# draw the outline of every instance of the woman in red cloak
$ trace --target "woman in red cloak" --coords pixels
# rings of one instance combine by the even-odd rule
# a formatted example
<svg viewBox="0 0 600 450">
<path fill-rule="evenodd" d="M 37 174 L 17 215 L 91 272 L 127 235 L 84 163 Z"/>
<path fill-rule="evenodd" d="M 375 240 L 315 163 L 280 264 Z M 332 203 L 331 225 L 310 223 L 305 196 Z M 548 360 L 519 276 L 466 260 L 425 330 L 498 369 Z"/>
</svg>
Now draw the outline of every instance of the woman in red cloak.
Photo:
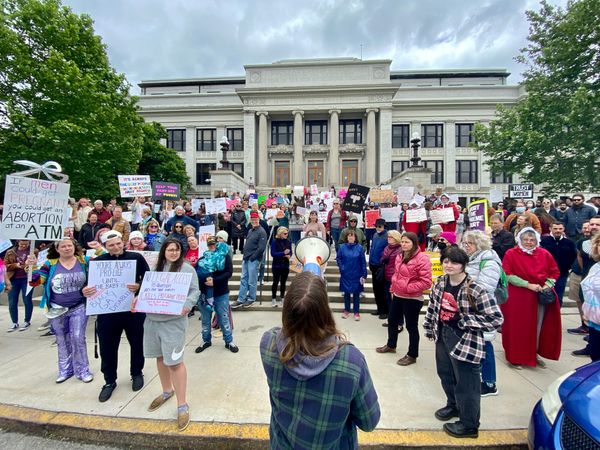
<svg viewBox="0 0 600 450">
<path fill-rule="evenodd" d="M 426 251 L 427 220 L 420 222 L 406 222 L 407 214 L 405 213 L 402 218 L 402 227 L 405 232 L 411 232 L 417 235 L 419 249 L 422 251 Z M 409 209 L 417 209 L 421 207 L 418 204 L 412 201 L 409 205 Z"/>
<path fill-rule="evenodd" d="M 440 200 L 434 208 L 437 209 L 452 208 L 454 220 L 440 224 L 444 232 L 456 232 L 457 223 L 460 213 L 460 209 L 455 203 L 451 202 L 448 194 L 442 193 Z"/>
<path fill-rule="evenodd" d="M 553 287 L 560 273 L 555 261 L 549 252 L 539 246 L 540 236 L 532 227 L 526 227 L 517 236 L 517 247 L 507 251 L 503 260 L 503 267 L 508 279 L 508 301 L 500 306 L 505 319 L 502 328 L 502 341 L 507 361 L 516 369 L 520 369 L 521 365 L 547 367 L 541 357 L 553 360 L 559 360 L 561 345 L 561 325 L 560 306 L 557 300 L 548 305 L 539 305 L 537 293 L 545 287 Z"/>
</svg>

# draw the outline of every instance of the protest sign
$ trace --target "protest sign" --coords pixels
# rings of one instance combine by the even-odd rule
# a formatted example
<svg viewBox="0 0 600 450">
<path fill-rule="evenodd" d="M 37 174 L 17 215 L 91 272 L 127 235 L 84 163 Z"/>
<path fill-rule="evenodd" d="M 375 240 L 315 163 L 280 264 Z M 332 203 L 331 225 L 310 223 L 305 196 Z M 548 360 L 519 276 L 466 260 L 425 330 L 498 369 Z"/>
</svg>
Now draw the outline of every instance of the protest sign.
<svg viewBox="0 0 600 450">
<path fill-rule="evenodd" d="M 191 200 L 191 205 L 193 213 L 196 214 L 200 209 L 203 202 L 204 204 L 204 199 L 197 199 L 197 198 Z"/>
<path fill-rule="evenodd" d="M 0 253 L 5 252 L 3 251 L 7 250 L 12 247 L 12 243 L 10 240 L 6 239 L 0 239 Z"/>
<path fill-rule="evenodd" d="M 432 252 L 428 251 L 429 252 L 425 252 L 430 259 L 432 270 L 432 281 L 434 284 L 438 277 L 444 275 L 442 265 L 440 259 L 440 253 L 436 252 Z"/>
<path fill-rule="evenodd" d="M 317 211 L 319 219 L 319 222 L 325 224 L 327 221 L 328 215 L 328 211 Z"/>
<path fill-rule="evenodd" d="M 318 187 L 316 184 L 311 184 L 310 187 L 310 191 L 311 195 L 316 196 L 320 195 L 319 194 Z"/>
<path fill-rule="evenodd" d="M 260 200 L 262 198 L 263 198 L 263 201 L 267 207 L 268 208 L 270 208 L 273 203 L 276 203 L 276 199 L 272 198 L 266 198 L 265 196 L 261 196 L 261 197 L 259 197 L 259 204 L 261 203 Z"/>
<path fill-rule="evenodd" d="M 294 197 L 303 197 L 304 195 L 304 186 L 294 186 L 293 193 Z"/>
<path fill-rule="evenodd" d="M 211 225 L 200 226 L 198 234 L 199 250 L 198 254 L 202 256 L 207 249 L 207 240 L 209 236 L 214 236 L 216 232 L 214 223 Z"/>
<path fill-rule="evenodd" d="M 150 269 L 151 270 L 155 270 L 158 260 L 158 256 L 159 252 L 157 251 L 146 251 L 132 250 L 133 252 L 138 253 L 142 255 L 146 261 Z"/>
<path fill-rule="evenodd" d="M 152 196 L 152 188 L 149 175 L 118 175 L 118 179 L 120 192 L 120 196 L 123 198 L 141 197 Z"/>
<path fill-rule="evenodd" d="M 0 230 L 2 237 L 8 239 L 54 241 L 63 239 L 64 230 L 68 224 L 68 203 L 70 184 L 11 175 L 7 175 L 4 201 L 3 218 Z"/>
<path fill-rule="evenodd" d="M 490 192 L 490 201 L 493 203 L 502 202 L 503 200 L 503 191 L 500 189 L 491 189 Z"/>
<path fill-rule="evenodd" d="M 414 187 L 398 187 L 397 192 L 397 203 L 409 203 L 412 198 L 413 198 L 414 192 Z"/>
<path fill-rule="evenodd" d="M 225 198 L 216 198 L 212 199 L 205 199 L 205 208 L 206 214 L 216 214 L 223 213 L 227 211 L 227 204 Z"/>
<path fill-rule="evenodd" d="M 488 224 L 488 219 L 487 210 L 488 204 L 487 200 L 483 199 L 484 200 L 478 200 L 470 203 L 468 208 L 469 226 L 469 230 L 476 230 L 485 231 Z"/>
<path fill-rule="evenodd" d="M 533 199 L 534 184 L 509 184 L 509 198 L 514 199 Z"/>
<path fill-rule="evenodd" d="M 427 221 L 427 216 L 425 208 L 419 208 L 417 209 L 410 209 L 406 211 L 406 222 L 411 223 L 413 223 Z"/>
<path fill-rule="evenodd" d="M 378 210 L 366 210 L 365 213 L 365 227 L 371 229 L 375 228 L 375 224 L 376 220 L 380 217 L 380 211 Z"/>
<path fill-rule="evenodd" d="M 281 188 L 280 191 L 283 195 L 289 195 L 293 192 L 292 191 L 291 187 L 288 186 L 288 187 Z"/>
<path fill-rule="evenodd" d="M 48 254 L 49 248 L 46 248 L 46 249 L 39 251 L 39 252 L 37 256 L 37 266 L 38 268 L 42 266 L 48 258 Z"/>
<path fill-rule="evenodd" d="M 363 186 L 357 184 L 351 183 L 346 194 L 342 207 L 343 211 L 349 211 L 357 213 L 361 213 L 367 196 L 369 193 L 369 187 Z"/>
<path fill-rule="evenodd" d="M 345 189 L 340 189 L 338 192 L 338 196 L 340 199 L 344 199 L 345 198 L 347 194 L 347 190 Z"/>
<path fill-rule="evenodd" d="M 430 210 L 430 217 L 432 224 L 436 224 L 453 222 L 456 220 L 454 216 L 454 207 L 435 209 Z"/>
<path fill-rule="evenodd" d="M 159 203 L 157 203 L 153 205 L 153 209 L 154 213 L 158 214 L 160 212 L 161 204 Z"/>
<path fill-rule="evenodd" d="M 420 206 L 421 205 L 422 205 L 425 200 L 425 197 L 417 193 L 418 194 L 415 194 L 409 203 L 410 204 L 414 203 L 415 204 Z"/>
<path fill-rule="evenodd" d="M 150 271 L 145 274 L 139 294 L 133 308 L 134 312 L 140 312 L 157 314 L 180 315 L 186 302 L 189 289 L 194 274 L 177 272 L 156 272 Z"/>
<path fill-rule="evenodd" d="M 125 221 L 130 222 L 132 221 L 133 217 L 133 213 L 130 211 L 124 211 L 126 212 L 122 212 L 122 217 Z"/>
<path fill-rule="evenodd" d="M 92 260 L 89 265 L 89 269 L 88 286 L 95 286 L 97 291 L 95 295 L 87 299 L 86 310 L 86 315 L 91 315 L 113 313 L 127 311 L 131 311 L 131 304 L 134 294 L 127 289 L 127 284 L 131 284 L 135 283 L 136 268 L 136 260 L 112 260 L 104 261 Z"/>
<path fill-rule="evenodd" d="M 394 199 L 394 195 L 393 190 L 389 189 L 390 190 L 378 189 L 371 189 L 369 193 L 369 197 L 370 201 L 377 203 L 393 203 Z"/>
<path fill-rule="evenodd" d="M 236 199 L 232 200 L 226 199 L 226 204 L 227 210 L 230 210 L 232 206 L 235 206 L 235 204 L 239 203 L 239 199 Z"/>
<path fill-rule="evenodd" d="M 180 185 L 175 183 L 152 181 L 152 195 L 153 199 L 166 200 L 179 200 L 180 196 Z"/>
<path fill-rule="evenodd" d="M 303 216 L 305 215 L 307 211 L 305 207 L 297 206 L 296 209 L 296 213 L 299 215 Z"/>
<path fill-rule="evenodd" d="M 399 222 L 400 212 L 401 214 L 402 208 L 400 207 L 395 207 L 391 208 L 382 208 L 380 209 L 381 217 L 387 222 L 393 223 L 395 222 Z"/>
<path fill-rule="evenodd" d="M 258 196 L 256 193 L 253 193 L 249 194 L 249 199 L 248 203 L 250 207 L 251 206 L 254 204 L 258 203 Z"/>
<path fill-rule="evenodd" d="M 274 217 L 276 217 L 277 213 L 281 210 L 277 209 L 267 209 L 265 213 L 265 220 L 267 220 L 267 221 Z"/>
</svg>

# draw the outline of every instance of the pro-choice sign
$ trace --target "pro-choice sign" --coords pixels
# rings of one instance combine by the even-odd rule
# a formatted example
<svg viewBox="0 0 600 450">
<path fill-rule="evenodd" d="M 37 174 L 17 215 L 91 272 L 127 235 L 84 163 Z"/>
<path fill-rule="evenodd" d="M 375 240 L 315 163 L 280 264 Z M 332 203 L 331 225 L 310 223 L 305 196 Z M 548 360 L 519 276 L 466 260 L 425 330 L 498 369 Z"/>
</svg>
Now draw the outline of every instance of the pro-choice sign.
<svg viewBox="0 0 600 450">
<path fill-rule="evenodd" d="M 68 203 L 70 184 L 11 175 L 7 175 L 4 202 L 4 212 L 0 230 L 0 235 L 8 239 L 57 241 L 62 239 L 70 215 Z"/>
<path fill-rule="evenodd" d="M 534 184 L 509 184 L 509 198 L 514 199 L 533 199 Z"/>
</svg>

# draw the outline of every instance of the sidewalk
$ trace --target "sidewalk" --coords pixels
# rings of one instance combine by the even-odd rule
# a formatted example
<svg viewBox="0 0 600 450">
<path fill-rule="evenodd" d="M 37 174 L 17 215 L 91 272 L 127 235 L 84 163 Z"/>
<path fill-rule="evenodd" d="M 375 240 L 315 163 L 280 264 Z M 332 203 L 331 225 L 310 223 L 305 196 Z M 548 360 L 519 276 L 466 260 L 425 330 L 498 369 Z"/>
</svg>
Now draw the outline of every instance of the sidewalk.
<svg viewBox="0 0 600 450">
<path fill-rule="evenodd" d="M 280 313 L 248 310 L 234 312 L 234 340 L 241 352 L 233 354 L 224 348 L 222 338 L 213 338 L 213 346 L 198 355 L 193 351 L 200 343 L 198 314 L 190 319 L 185 358 L 188 374 L 188 396 L 193 424 L 185 433 L 177 433 L 175 422 L 175 401 L 152 413 L 147 412 L 148 405 L 161 390 L 154 361 L 146 360 L 144 389 L 136 393 L 132 392 L 129 374 L 129 347 L 124 336 L 120 353 L 118 386 L 109 402 L 99 403 L 97 398 L 103 382 L 99 360 L 93 358 L 93 318 L 88 325 L 88 353 L 95 378 L 93 383 L 85 384 L 73 378 L 60 385 L 55 384 L 57 352 L 52 338 L 41 338 L 36 329 L 44 320 L 41 310 L 35 307 L 31 330 L 6 334 L 10 322 L 4 299 L 0 311 L 0 413 L 0 422 L 46 426 L 60 424 L 61 429 L 71 429 L 82 438 L 107 442 L 112 438 L 118 443 L 134 444 L 144 436 L 157 446 L 160 437 L 168 436 L 170 444 L 183 445 L 174 438 L 210 437 L 224 446 L 211 448 L 243 448 L 265 448 L 270 411 L 267 385 L 260 361 L 258 346 L 263 332 L 280 323 Z M 483 446 L 493 444 L 523 447 L 526 442 L 526 431 L 531 410 L 546 388 L 557 376 L 590 361 L 586 358 L 571 357 L 570 352 L 583 346 L 581 337 L 568 335 L 565 329 L 579 325 L 575 308 L 563 313 L 563 349 L 560 362 L 547 361 L 548 368 L 515 370 L 507 367 L 499 339 L 495 343 L 499 396 L 482 399 L 481 430 L 485 430 L 477 440 L 459 441 L 445 436 L 432 413 L 446 402 L 435 369 L 433 343 L 421 338 L 419 363 L 408 367 L 396 366 L 396 360 L 403 356 L 408 344 L 406 331 L 400 334 L 397 354 L 376 354 L 375 348 L 385 343 L 387 334 L 377 317 L 365 314 L 360 322 L 340 319 L 340 314 L 334 314 L 339 327 L 365 355 L 379 396 L 382 413 L 376 432 L 360 434 L 361 445 L 377 448 L 407 444 L 437 448 L 470 445 Z M 96 430 L 94 436 L 85 430 Z"/>
</svg>

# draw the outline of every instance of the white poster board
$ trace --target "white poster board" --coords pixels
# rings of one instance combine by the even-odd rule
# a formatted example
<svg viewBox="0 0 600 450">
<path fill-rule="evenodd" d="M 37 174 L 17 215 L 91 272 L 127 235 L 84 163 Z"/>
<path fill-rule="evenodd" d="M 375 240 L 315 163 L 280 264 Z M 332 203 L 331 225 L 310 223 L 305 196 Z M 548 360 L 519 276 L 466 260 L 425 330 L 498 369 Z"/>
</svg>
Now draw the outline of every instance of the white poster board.
<svg viewBox="0 0 600 450">
<path fill-rule="evenodd" d="M 296 213 L 299 215 L 303 216 L 305 215 L 307 211 L 305 207 L 297 206 L 296 207 Z"/>
<path fill-rule="evenodd" d="M 70 184 L 17 176 L 7 175 L 4 201 L 3 216 L 0 232 L 3 238 L 10 239 L 55 241 L 63 239 L 64 231 L 68 224 L 68 203 Z"/>
<path fill-rule="evenodd" d="M 420 206 L 421 205 L 422 205 L 425 200 L 425 197 L 417 193 L 414 196 L 409 203 L 410 204 L 414 203 L 415 204 Z"/>
<path fill-rule="evenodd" d="M 205 199 L 205 206 L 206 214 L 213 215 L 211 214 L 225 213 L 227 210 L 227 205 L 226 198 L 217 198 L 213 199 Z"/>
<path fill-rule="evenodd" d="M 201 207 L 201 204 L 204 203 L 205 200 L 201 199 L 192 199 L 191 202 L 191 207 L 194 214 L 198 213 Z"/>
<path fill-rule="evenodd" d="M 454 222 L 456 220 L 454 216 L 454 207 L 447 207 L 449 208 L 434 209 L 430 211 L 430 218 L 432 223 L 435 224 Z"/>
<path fill-rule="evenodd" d="M 89 262 L 89 269 L 88 286 L 95 286 L 97 290 L 95 296 L 87 298 L 86 315 L 106 314 L 127 311 L 131 311 L 131 304 L 134 294 L 127 289 L 127 284 L 131 284 L 135 283 L 136 270 L 136 260 L 118 260 L 102 261 L 94 260 Z"/>
<path fill-rule="evenodd" d="M 380 217 L 384 219 L 387 222 L 399 222 L 400 212 L 401 214 L 402 208 L 400 207 L 394 207 L 390 208 L 380 208 Z"/>
<path fill-rule="evenodd" d="M 320 223 L 326 224 L 328 216 L 328 211 L 317 211 Z"/>
<path fill-rule="evenodd" d="M 146 251 L 132 250 L 133 252 L 138 253 L 142 255 L 146 261 L 150 269 L 150 270 L 154 271 L 156 268 L 158 257 L 159 252 L 157 251 Z"/>
<path fill-rule="evenodd" d="M 293 193 L 294 197 L 303 197 L 304 195 L 304 186 L 294 186 Z"/>
<path fill-rule="evenodd" d="M 192 278 L 195 274 L 176 272 L 156 272 L 150 271 L 145 273 L 141 288 L 133 309 L 136 312 L 173 315 L 180 315 L 187 298 L 188 293 Z"/>
<path fill-rule="evenodd" d="M 123 198 L 144 197 L 152 197 L 152 189 L 149 175 L 118 175 L 118 179 L 120 192 L 120 196 Z"/>
<path fill-rule="evenodd" d="M 46 249 L 39 251 L 39 252 L 37 256 L 37 266 L 38 268 L 42 266 L 48 258 L 47 259 L 49 248 L 46 248 Z"/>
<path fill-rule="evenodd" d="M 311 184 L 310 187 L 310 191 L 312 196 L 317 196 L 319 195 L 318 186 L 315 184 Z"/>
<path fill-rule="evenodd" d="M 409 223 L 415 223 L 420 222 L 427 221 L 427 216 L 425 208 L 420 208 L 416 209 L 410 209 L 406 211 L 406 222 Z"/>
<path fill-rule="evenodd" d="M 414 194 L 414 187 L 410 186 L 406 186 L 402 187 L 398 187 L 397 192 L 397 202 L 398 204 L 403 203 L 409 203 L 412 198 L 413 198 Z"/>
<path fill-rule="evenodd" d="M 133 212 L 129 211 L 125 211 L 127 212 L 122 212 L 122 217 L 125 221 L 130 222 L 132 222 L 133 218 Z"/>
<path fill-rule="evenodd" d="M 5 252 L 3 251 L 7 250 L 12 247 L 12 243 L 10 240 L 6 239 L 0 239 L 0 253 Z"/>
<path fill-rule="evenodd" d="M 203 255 L 207 248 L 207 240 L 209 236 L 214 236 L 216 232 L 214 224 L 210 225 L 200 226 L 198 234 L 199 250 L 199 256 Z"/>
<path fill-rule="evenodd" d="M 267 220 L 267 221 L 276 216 L 279 211 L 279 209 L 274 209 L 270 208 L 265 211 L 265 220 Z"/>
<path fill-rule="evenodd" d="M 494 189 L 490 190 L 490 201 L 493 203 L 502 202 L 503 200 L 503 191 L 500 189 Z"/>
</svg>

